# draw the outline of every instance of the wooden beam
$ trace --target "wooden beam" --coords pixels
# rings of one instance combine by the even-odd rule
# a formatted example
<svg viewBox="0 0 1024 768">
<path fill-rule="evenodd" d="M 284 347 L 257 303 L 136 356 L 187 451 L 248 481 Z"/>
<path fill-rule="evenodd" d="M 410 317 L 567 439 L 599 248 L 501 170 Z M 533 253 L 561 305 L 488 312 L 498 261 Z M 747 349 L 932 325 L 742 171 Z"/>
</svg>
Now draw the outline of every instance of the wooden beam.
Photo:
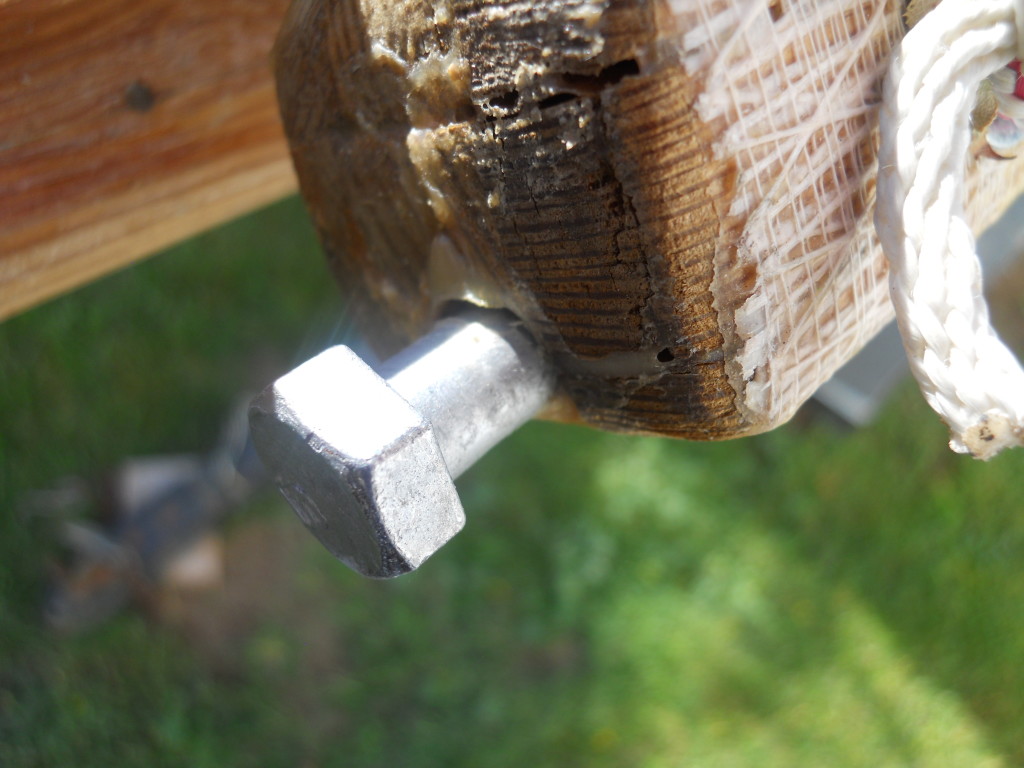
<svg viewBox="0 0 1024 768">
<path fill-rule="evenodd" d="M 270 67 L 270 51 L 288 0 L 0 0 L 0 211 L 0 319 L 95 278 L 196 233 L 293 192 L 296 184 L 279 120 Z"/>
<path fill-rule="evenodd" d="M 551 357 L 568 402 L 563 413 L 604 429 L 720 440 L 761 432 L 780 425 L 892 316 L 886 263 L 873 227 L 880 77 L 903 30 L 903 3 L 890 0 L 821 0 L 815 3 L 719 0 L 452 0 L 443 4 L 393 0 L 297 0 L 284 23 L 276 52 L 282 111 L 305 197 L 330 261 L 350 297 L 348 307 L 384 355 L 426 331 L 451 300 L 485 304 L 514 312 Z M 964 187 L 969 220 L 980 231 L 1024 188 L 1024 158 L 997 160 L 979 135 Z"/>
</svg>

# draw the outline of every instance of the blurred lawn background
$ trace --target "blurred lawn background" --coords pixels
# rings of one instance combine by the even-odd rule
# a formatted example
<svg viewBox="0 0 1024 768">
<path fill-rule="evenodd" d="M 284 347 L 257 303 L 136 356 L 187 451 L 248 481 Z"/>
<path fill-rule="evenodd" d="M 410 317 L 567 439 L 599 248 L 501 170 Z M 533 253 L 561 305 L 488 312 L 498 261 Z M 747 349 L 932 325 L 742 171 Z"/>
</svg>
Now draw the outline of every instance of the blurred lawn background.
<svg viewBox="0 0 1024 768">
<path fill-rule="evenodd" d="M 25 766 L 759 766 L 1024 766 L 1024 516 L 1020 515 L 1024 450 L 981 464 L 949 453 L 945 433 L 908 382 L 873 427 L 850 435 L 808 422 L 753 439 L 710 445 L 626 437 L 552 424 L 531 424 L 498 448 L 459 482 L 469 521 L 466 530 L 419 572 L 392 582 L 366 582 L 333 562 L 274 495 L 264 494 L 230 519 L 227 536 L 248 567 L 250 587 L 183 603 L 184 622 L 137 609 L 78 637 L 59 637 L 40 625 L 46 562 L 54 550 L 54 521 L 19 516 L 16 499 L 65 475 L 94 476 L 128 456 L 207 450 L 237 395 L 346 334 L 344 312 L 299 202 L 290 199 L 0 325 L 0 766 Z"/>
</svg>

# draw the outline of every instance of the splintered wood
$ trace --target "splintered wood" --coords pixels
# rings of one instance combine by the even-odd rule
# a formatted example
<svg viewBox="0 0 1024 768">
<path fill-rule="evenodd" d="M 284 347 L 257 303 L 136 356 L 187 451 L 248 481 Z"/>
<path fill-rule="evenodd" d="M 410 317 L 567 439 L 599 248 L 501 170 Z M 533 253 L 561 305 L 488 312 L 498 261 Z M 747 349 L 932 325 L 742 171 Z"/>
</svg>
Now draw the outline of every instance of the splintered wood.
<svg viewBox="0 0 1024 768">
<path fill-rule="evenodd" d="M 199 231 L 274 200 L 294 190 L 295 182 L 279 121 L 270 68 L 270 50 L 288 0 L 8 0 L 0 8 L 0 319 Z"/>
<path fill-rule="evenodd" d="M 364 320 L 384 349 L 423 330 L 447 301 L 465 301 L 514 310 L 551 353 L 560 372 L 566 414 L 604 428 L 712 439 L 755 433 L 780 424 L 890 318 L 885 265 L 872 228 L 880 83 L 890 51 L 903 33 L 903 4 L 897 0 L 543 0 L 531 3 L 490 0 L 300 0 L 293 6 L 279 42 L 277 66 L 282 110 L 302 186 L 339 279 L 364 306 Z M 978 228 L 990 223 L 1021 187 L 1024 160 L 1000 161 L 979 154 L 971 160 L 970 212 Z"/>
</svg>

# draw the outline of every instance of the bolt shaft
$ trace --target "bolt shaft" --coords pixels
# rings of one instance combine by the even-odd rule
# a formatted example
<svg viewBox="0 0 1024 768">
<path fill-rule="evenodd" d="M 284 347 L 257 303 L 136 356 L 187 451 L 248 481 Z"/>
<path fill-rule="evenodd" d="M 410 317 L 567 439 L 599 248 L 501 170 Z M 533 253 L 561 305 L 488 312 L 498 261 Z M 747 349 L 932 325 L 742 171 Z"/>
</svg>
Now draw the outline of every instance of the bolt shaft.
<svg viewBox="0 0 1024 768">
<path fill-rule="evenodd" d="M 439 321 L 431 332 L 386 362 L 380 372 L 391 388 L 431 423 L 452 479 L 460 475 L 495 445 L 536 414 L 552 395 L 555 377 L 537 346 L 511 315 L 499 312 L 475 310 Z"/>
</svg>

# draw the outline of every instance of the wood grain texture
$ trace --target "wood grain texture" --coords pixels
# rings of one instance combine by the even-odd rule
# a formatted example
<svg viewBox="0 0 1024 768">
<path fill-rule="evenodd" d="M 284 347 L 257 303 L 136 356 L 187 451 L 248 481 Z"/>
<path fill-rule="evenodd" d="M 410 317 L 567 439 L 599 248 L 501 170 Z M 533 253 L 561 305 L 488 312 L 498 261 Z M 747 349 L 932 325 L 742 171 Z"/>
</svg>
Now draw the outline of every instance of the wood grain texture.
<svg viewBox="0 0 1024 768">
<path fill-rule="evenodd" d="M 453 300 L 515 311 L 554 359 L 568 407 L 561 414 L 602 428 L 714 440 L 759 432 L 781 423 L 891 317 L 884 262 L 872 225 L 879 83 L 892 47 L 902 34 L 902 0 L 296 0 L 282 30 L 276 62 L 283 117 L 301 185 L 337 277 L 362 311 L 362 325 L 386 353 L 423 330 Z M 977 225 L 991 219 L 1024 183 L 1024 160 L 999 162 L 973 158 L 970 210 Z"/>
<path fill-rule="evenodd" d="M 83 283 L 177 241 L 293 192 L 295 180 L 282 134 L 270 68 L 270 51 L 287 4 L 283 0 L 11 0 L 0 4 L 0 319 Z"/>
<path fill-rule="evenodd" d="M 658 49 L 672 22 L 664 5 L 640 0 L 518 2 L 297 0 L 281 33 L 277 66 L 282 109 L 301 185 L 334 269 L 363 312 L 362 322 L 386 352 L 423 330 L 448 300 L 461 300 L 509 308 L 523 318 L 560 368 L 563 390 L 583 421 L 607 428 L 702 438 L 726 437 L 744 430 L 727 377 L 710 289 L 716 227 L 713 198 L 728 191 L 729 166 L 710 157 L 708 129 L 693 118 L 694 90 Z"/>
</svg>

